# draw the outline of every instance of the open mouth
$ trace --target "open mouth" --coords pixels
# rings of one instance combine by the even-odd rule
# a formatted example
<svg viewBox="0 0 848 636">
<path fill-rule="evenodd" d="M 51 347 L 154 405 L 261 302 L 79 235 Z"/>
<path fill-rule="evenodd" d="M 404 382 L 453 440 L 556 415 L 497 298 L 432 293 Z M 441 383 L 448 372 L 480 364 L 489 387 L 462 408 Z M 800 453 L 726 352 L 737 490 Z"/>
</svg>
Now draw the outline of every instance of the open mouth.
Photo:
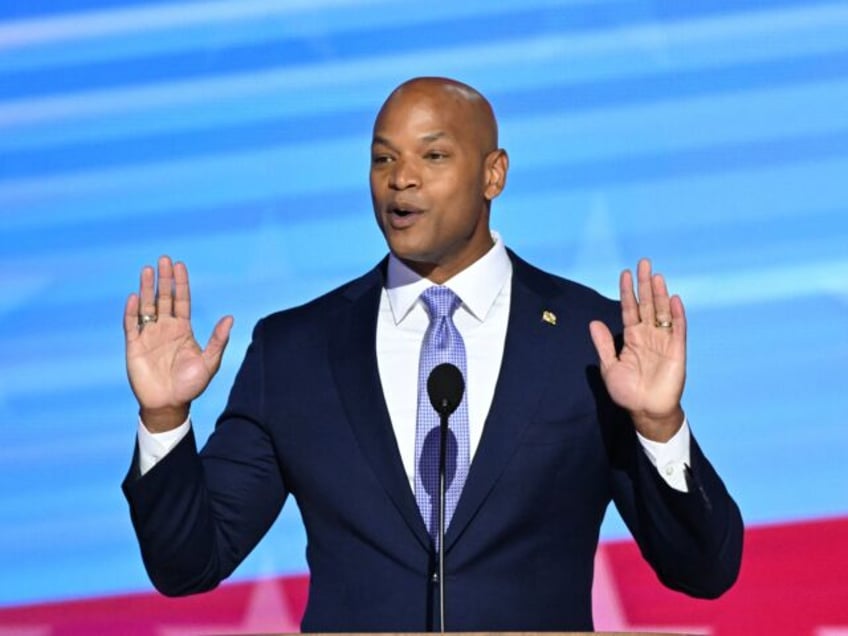
<svg viewBox="0 0 848 636">
<path fill-rule="evenodd" d="M 388 211 L 391 215 L 403 218 L 420 213 L 424 210 L 415 203 L 403 201 L 394 201 L 388 207 Z"/>
<path fill-rule="evenodd" d="M 421 210 L 411 206 L 400 205 L 402 206 L 392 206 L 387 208 L 387 222 L 389 226 L 397 230 L 403 230 L 413 226 L 421 217 Z"/>
</svg>

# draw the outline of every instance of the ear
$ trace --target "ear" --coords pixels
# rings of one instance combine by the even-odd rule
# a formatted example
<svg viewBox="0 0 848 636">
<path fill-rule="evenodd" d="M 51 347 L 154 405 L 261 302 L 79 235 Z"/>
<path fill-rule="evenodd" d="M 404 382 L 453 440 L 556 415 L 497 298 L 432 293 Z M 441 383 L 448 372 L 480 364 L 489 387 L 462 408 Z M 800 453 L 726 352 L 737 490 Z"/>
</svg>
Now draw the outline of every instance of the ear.
<svg viewBox="0 0 848 636">
<path fill-rule="evenodd" d="M 490 201 L 498 196 L 504 188 L 506 184 L 506 180 L 509 164 L 508 156 L 505 150 L 500 149 L 491 152 L 486 156 L 484 169 L 485 171 L 485 180 L 484 195 L 486 199 Z"/>
</svg>

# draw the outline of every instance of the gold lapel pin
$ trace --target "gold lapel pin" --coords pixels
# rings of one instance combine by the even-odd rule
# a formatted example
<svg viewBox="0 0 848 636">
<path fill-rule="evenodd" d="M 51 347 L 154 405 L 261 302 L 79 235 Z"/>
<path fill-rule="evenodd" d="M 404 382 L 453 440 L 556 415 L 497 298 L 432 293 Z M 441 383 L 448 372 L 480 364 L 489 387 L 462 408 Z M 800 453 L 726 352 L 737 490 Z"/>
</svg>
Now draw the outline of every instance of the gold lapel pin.
<svg viewBox="0 0 848 636">
<path fill-rule="evenodd" d="M 556 325 L 557 318 L 555 314 L 549 310 L 545 310 L 542 314 L 542 321 L 543 321 L 551 325 Z"/>
</svg>

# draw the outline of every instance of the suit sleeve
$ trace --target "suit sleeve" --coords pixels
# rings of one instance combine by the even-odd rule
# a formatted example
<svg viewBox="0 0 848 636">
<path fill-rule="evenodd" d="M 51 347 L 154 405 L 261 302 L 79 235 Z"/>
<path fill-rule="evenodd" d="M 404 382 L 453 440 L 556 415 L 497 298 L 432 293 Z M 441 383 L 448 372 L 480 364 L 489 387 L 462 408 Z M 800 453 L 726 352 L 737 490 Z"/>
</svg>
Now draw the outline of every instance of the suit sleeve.
<svg viewBox="0 0 848 636">
<path fill-rule="evenodd" d="M 638 443 L 633 426 L 626 414 L 620 412 L 607 427 L 607 443 L 611 458 L 613 497 L 618 510 L 637 542 L 644 557 L 650 564 L 664 585 L 694 597 L 716 598 L 732 586 L 739 573 L 742 552 L 743 524 L 739 510 L 719 476 L 702 451 L 693 435 L 691 439 L 691 463 L 686 472 L 688 492 L 681 492 L 670 487 L 657 472 Z"/>
<path fill-rule="evenodd" d="M 174 449 L 144 476 L 138 475 L 136 455 L 122 488 L 129 504 L 132 522 L 138 539 L 144 564 L 154 586 L 163 594 L 177 596 L 210 590 L 226 578 L 249 553 L 267 531 L 279 513 L 287 494 L 271 437 L 265 427 L 264 398 L 263 329 L 261 321 L 254 331 L 253 339 L 237 376 L 226 407 L 205 447 L 198 454 L 193 431 L 181 440 Z"/>
</svg>

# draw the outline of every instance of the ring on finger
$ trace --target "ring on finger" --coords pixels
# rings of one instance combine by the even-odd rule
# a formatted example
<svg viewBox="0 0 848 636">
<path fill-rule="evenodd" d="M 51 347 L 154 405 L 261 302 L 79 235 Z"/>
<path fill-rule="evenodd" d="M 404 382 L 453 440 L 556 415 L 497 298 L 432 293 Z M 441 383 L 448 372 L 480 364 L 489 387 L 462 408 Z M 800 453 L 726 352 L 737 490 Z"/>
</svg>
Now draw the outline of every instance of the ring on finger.
<svg viewBox="0 0 848 636">
<path fill-rule="evenodd" d="M 658 328 L 665 329 L 672 329 L 674 323 L 670 320 L 656 320 L 654 325 Z"/>
<path fill-rule="evenodd" d="M 149 323 L 156 323 L 158 318 L 157 314 L 140 314 L 138 321 L 139 327 L 142 327 Z"/>
</svg>

